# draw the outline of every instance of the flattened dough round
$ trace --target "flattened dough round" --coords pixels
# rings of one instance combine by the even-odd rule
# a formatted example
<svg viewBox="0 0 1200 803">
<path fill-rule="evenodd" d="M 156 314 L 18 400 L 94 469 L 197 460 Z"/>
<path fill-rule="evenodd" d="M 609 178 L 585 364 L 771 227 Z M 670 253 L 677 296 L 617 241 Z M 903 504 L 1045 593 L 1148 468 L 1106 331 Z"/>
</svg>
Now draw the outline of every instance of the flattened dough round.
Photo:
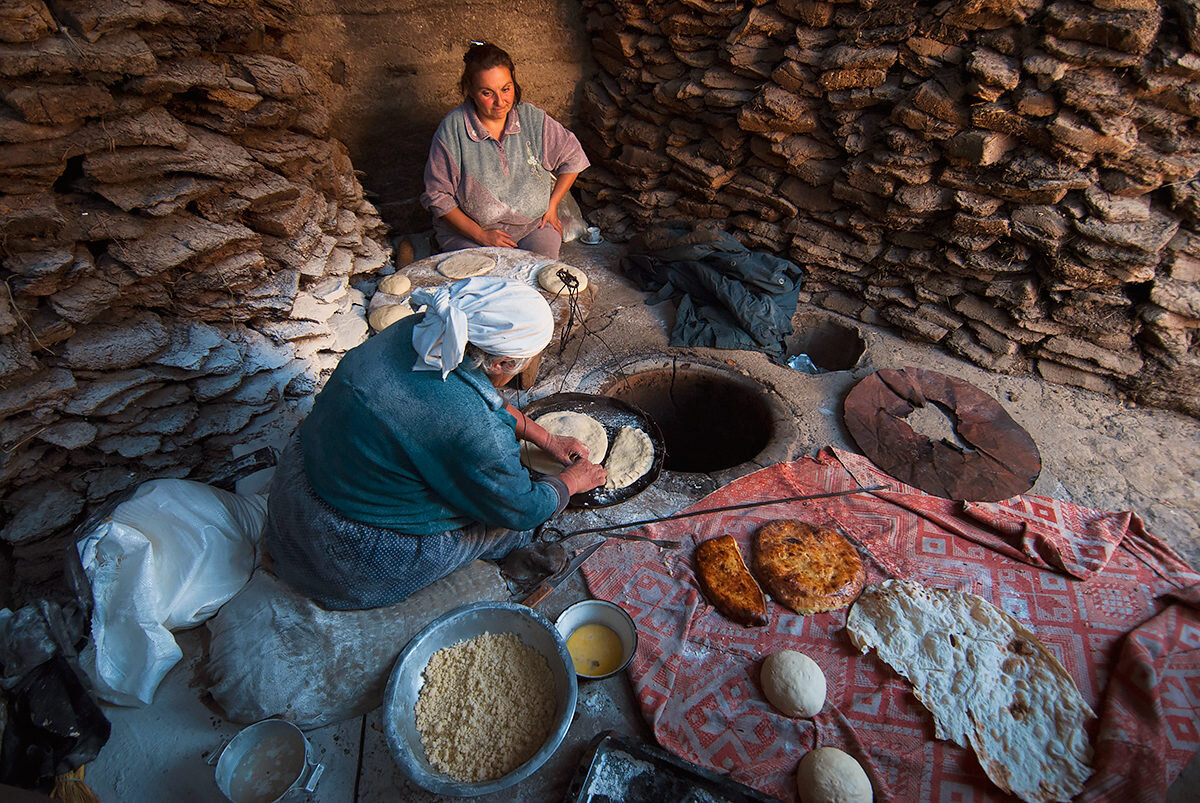
<svg viewBox="0 0 1200 803">
<path fill-rule="evenodd" d="M 372 329 L 377 332 L 381 331 L 397 321 L 413 314 L 412 308 L 406 303 L 400 304 L 390 304 L 377 307 L 370 313 L 368 321 Z"/>
<path fill-rule="evenodd" d="M 609 448 L 607 434 L 603 426 L 595 419 L 585 414 L 567 411 L 547 413 L 533 420 L 552 434 L 577 438 L 588 447 L 589 459 L 597 463 Z M 542 474 L 553 476 L 557 476 L 565 467 L 545 451 L 523 440 L 521 450 L 521 459 L 525 465 Z"/>
<path fill-rule="evenodd" d="M 496 259 L 491 255 L 469 251 L 452 254 L 440 262 L 437 267 L 437 271 L 448 278 L 455 279 L 462 279 L 485 274 L 492 270 L 496 265 Z"/>
<path fill-rule="evenodd" d="M 800 762 L 796 772 L 797 790 L 802 803 L 870 803 L 873 799 L 873 790 L 868 776 L 854 757 L 835 747 L 822 747 L 807 753 Z"/>
<path fill-rule="evenodd" d="M 558 294 L 564 291 L 565 285 L 562 279 L 557 275 L 559 270 L 565 270 L 578 281 L 577 292 L 582 292 L 588 285 L 588 277 L 581 269 L 559 262 L 555 262 L 542 267 L 538 274 L 538 281 L 542 288 L 553 294 Z"/>
<path fill-rule="evenodd" d="M 603 487 L 607 489 L 617 489 L 629 486 L 647 472 L 653 464 L 654 454 L 653 446 L 650 438 L 643 430 L 623 425 L 618 432 L 604 464 L 608 476 Z"/>
<path fill-rule="evenodd" d="M 411 287 L 411 281 L 407 275 L 399 273 L 395 273 L 383 278 L 378 285 L 378 291 L 391 295 L 403 295 L 409 291 Z"/>
<path fill-rule="evenodd" d="M 763 662 L 760 680 L 764 695 L 775 708 L 790 717 L 811 717 L 819 713 L 825 703 L 827 687 L 826 679 L 819 665 L 808 656 L 800 652 L 791 650 L 781 650 L 768 656 Z"/>
</svg>

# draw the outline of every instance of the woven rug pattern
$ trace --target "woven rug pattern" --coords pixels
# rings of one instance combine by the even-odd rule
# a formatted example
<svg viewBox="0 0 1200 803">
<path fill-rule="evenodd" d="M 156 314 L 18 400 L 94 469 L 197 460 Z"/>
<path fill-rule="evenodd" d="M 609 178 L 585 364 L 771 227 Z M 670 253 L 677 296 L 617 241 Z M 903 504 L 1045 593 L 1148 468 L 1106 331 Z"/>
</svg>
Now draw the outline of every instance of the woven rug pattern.
<svg viewBox="0 0 1200 803">
<path fill-rule="evenodd" d="M 834 745 L 852 753 L 865 767 L 880 801 L 977 801 L 1014 799 L 989 782 L 972 751 L 935 738 L 932 717 L 915 698 L 908 683 L 874 656 L 858 654 L 844 632 L 846 610 L 801 617 L 769 601 L 770 624 L 746 629 L 722 617 L 701 597 L 690 560 L 695 543 L 723 534 L 734 535 L 749 562 L 751 535 L 763 522 L 792 517 L 836 528 L 860 549 L 870 584 L 891 577 L 977 594 L 1027 624 L 1058 658 L 1098 715 L 1087 727 L 1095 752 L 1095 771 L 1078 800 L 1158 800 L 1200 746 L 1200 575 L 1145 529 L 1136 514 L 1099 511 L 1044 497 L 1025 495 L 997 503 L 967 506 L 928 495 L 889 477 L 860 455 L 828 448 L 814 458 L 772 466 L 731 483 L 692 506 L 688 511 L 872 485 L 888 486 L 880 492 L 715 514 L 646 526 L 640 534 L 685 541 L 681 550 L 664 551 L 644 542 L 610 540 L 582 570 L 593 596 L 617 602 L 635 618 L 642 640 L 629 670 L 638 703 L 660 744 L 678 756 L 785 800 L 795 800 L 794 768 L 803 753 L 818 746 Z M 761 658 L 782 648 L 805 652 L 823 668 L 828 681 L 827 705 L 812 719 L 785 718 L 765 702 L 758 683 Z"/>
</svg>

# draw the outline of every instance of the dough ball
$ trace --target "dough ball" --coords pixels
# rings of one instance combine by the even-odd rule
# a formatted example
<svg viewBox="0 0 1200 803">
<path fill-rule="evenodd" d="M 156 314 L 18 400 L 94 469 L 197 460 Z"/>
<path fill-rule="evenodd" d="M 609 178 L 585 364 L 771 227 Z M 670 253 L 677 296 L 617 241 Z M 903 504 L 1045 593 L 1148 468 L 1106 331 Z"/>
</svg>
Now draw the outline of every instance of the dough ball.
<svg viewBox="0 0 1200 803">
<path fill-rule="evenodd" d="M 547 291 L 553 294 L 558 294 L 564 291 L 565 285 L 562 279 L 557 275 L 559 270 L 565 270 L 578 281 L 577 292 L 582 292 L 588 285 L 587 275 L 579 269 L 557 261 L 543 267 L 538 274 L 539 284 Z"/>
<path fill-rule="evenodd" d="M 376 308 L 370 312 L 368 321 L 372 329 L 377 332 L 381 331 L 397 321 L 413 314 L 412 308 L 407 304 L 388 304 Z"/>
<path fill-rule="evenodd" d="M 411 287 L 411 281 L 407 275 L 399 273 L 395 273 L 383 278 L 378 285 L 378 291 L 391 295 L 401 296 L 407 293 Z"/>
<path fill-rule="evenodd" d="M 873 791 L 869 778 L 855 758 L 835 747 L 823 747 L 809 752 L 800 762 L 796 772 L 797 789 L 801 803 L 872 803 Z"/>
<path fill-rule="evenodd" d="M 824 705 L 827 687 L 826 679 L 819 665 L 805 654 L 790 650 L 782 650 L 769 656 L 764 660 L 760 677 L 763 692 L 768 701 L 781 712 L 792 717 L 811 717 L 818 713 Z"/>
</svg>

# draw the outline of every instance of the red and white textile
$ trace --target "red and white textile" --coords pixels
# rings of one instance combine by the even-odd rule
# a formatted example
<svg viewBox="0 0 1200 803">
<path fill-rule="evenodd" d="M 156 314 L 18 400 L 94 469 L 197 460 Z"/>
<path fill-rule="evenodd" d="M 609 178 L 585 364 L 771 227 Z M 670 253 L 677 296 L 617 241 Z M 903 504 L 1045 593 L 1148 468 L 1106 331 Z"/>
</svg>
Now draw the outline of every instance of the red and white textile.
<svg viewBox="0 0 1200 803">
<path fill-rule="evenodd" d="M 1200 746 L 1200 575 L 1144 528 L 1136 514 L 1102 512 L 1032 494 L 964 509 L 894 480 L 858 454 L 826 449 L 816 458 L 773 466 L 737 480 L 702 500 L 687 511 L 872 485 L 886 485 L 888 491 L 714 514 L 646 526 L 641 534 L 684 540 L 683 549 L 665 552 L 646 542 L 611 540 L 588 561 L 583 571 L 592 594 L 624 606 L 638 625 L 641 642 L 629 671 L 639 704 L 660 745 L 681 757 L 787 801 L 797 799 L 793 775 L 799 757 L 816 746 L 835 745 L 855 756 L 870 775 L 878 801 L 958 801 L 1013 800 L 987 780 L 972 751 L 935 738 L 932 718 L 904 681 L 872 653 L 859 655 L 843 630 L 848 609 L 803 617 L 769 602 L 770 625 L 746 629 L 720 616 L 700 595 L 691 563 L 693 544 L 724 533 L 735 536 L 749 561 L 750 536 L 762 522 L 792 517 L 838 528 L 864 553 L 868 584 L 894 577 L 977 594 L 1026 623 L 1057 657 L 1097 713 L 1087 730 L 1095 751 L 1095 772 L 1078 801 L 1157 801 Z M 789 719 L 766 704 L 758 682 L 761 657 L 783 648 L 801 650 L 822 665 L 829 685 L 826 707 L 813 719 Z"/>
</svg>

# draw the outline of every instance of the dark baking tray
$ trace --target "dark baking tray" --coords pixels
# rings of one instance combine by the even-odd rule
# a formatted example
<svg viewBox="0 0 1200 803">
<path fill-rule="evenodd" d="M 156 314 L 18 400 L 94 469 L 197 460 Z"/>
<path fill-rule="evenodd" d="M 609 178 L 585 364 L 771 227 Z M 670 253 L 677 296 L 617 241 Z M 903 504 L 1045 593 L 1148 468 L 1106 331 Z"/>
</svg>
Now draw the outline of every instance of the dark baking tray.
<svg viewBox="0 0 1200 803">
<path fill-rule="evenodd" d="M 611 444 L 621 426 L 637 427 L 647 433 L 654 449 L 654 458 L 650 469 L 631 485 L 618 489 L 599 488 L 573 495 L 568 506 L 572 508 L 593 508 L 604 507 L 626 501 L 650 486 L 659 476 L 666 453 L 663 437 L 658 426 L 646 412 L 635 406 L 615 398 L 588 394 L 568 392 L 551 395 L 530 403 L 521 411 L 530 418 L 536 418 L 546 413 L 568 411 L 586 414 L 597 420 L 605 429 Z M 530 468 L 535 477 L 543 476 Z"/>
<path fill-rule="evenodd" d="M 604 731 L 595 737 L 589 745 L 563 799 L 564 803 L 687 803 L 779 803 L 778 800 L 718 774 L 685 761 L 655 746 L 633 743 L 611 731 Z"/>
</svg>

